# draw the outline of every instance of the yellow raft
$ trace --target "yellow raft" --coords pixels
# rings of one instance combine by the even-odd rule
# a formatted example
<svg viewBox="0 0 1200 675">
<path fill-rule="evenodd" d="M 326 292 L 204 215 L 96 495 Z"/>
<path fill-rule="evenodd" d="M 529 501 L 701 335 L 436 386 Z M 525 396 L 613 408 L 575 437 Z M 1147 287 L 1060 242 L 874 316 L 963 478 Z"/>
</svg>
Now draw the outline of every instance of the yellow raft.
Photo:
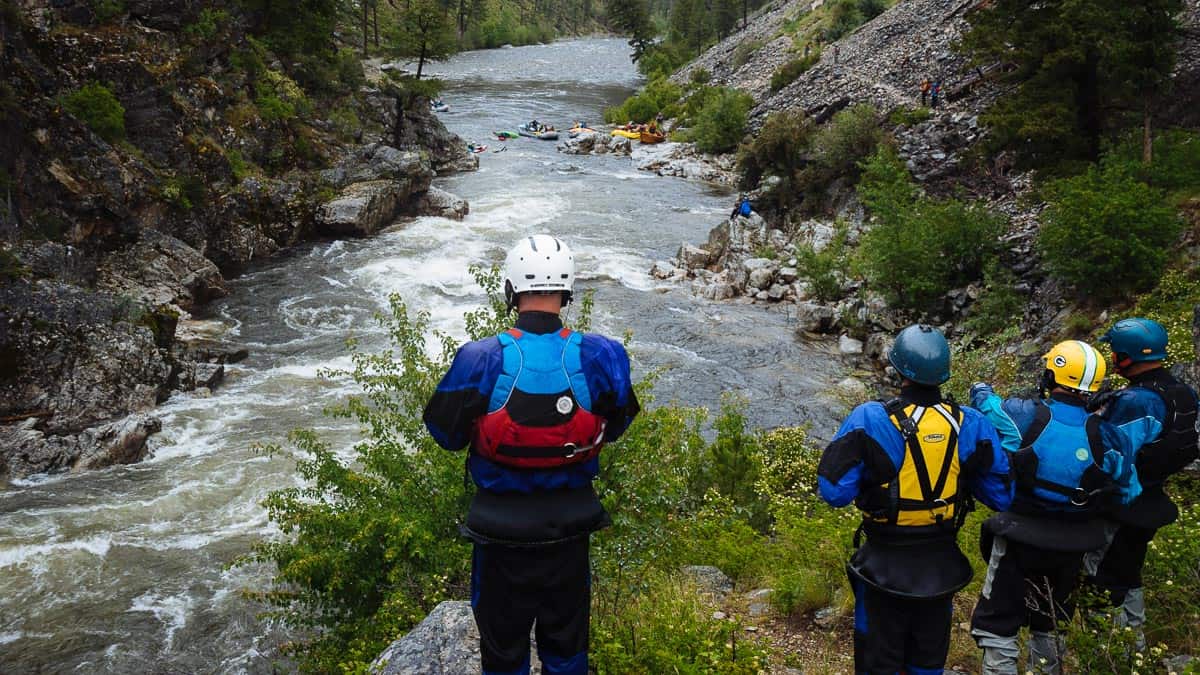
<svg viewBox="0 0 1200 675">
<path fill-rule="evenodd" d="M 637 131 L 630 131 L 622 129 L 614 129 L 611 133 L 612 136 L 619 136 L 635 140 L 640 140 L 641 133 Z"/>
</svg>

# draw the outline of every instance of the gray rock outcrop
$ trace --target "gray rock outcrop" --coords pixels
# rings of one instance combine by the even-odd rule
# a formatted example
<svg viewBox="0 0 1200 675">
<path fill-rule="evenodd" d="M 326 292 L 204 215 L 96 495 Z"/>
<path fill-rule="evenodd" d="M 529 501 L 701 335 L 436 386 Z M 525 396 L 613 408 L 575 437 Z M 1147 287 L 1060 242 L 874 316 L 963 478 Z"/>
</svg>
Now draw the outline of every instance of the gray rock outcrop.
<svg viewBox="0 0 1200 675">
<path fill-rule="evenodd" d="M 461 220 L 468 214 L 470 209 L 467 201 L 451 193 L 436 187 L 430 187 L 417 203 L 416 210 L 419 215 L 434 216 L 455 220 Z"/>
<path fill-rule="evenodd" d="M 465 601 L 445 601 L 436 606 L 412 631 L 394 642 L 370 665 L 369 671 L 375 675 L 465 675 L 480 672 L 479 635 L 470 604 Z M 531 673 L 541 673 L 541 668 L 534 648 L 531 655 Z"/>
<path fill-rule="evenodd" d="M 318 231 L 326 235 L 338 237 L 359 237 L 368 236 L 391 224 L 404 206 L 411 193 L 405 183 L 389 180 L 376 180 L 351 184 L 344 188 L 335 199 L 322 205 L 318 210 L 316 220 Z"/>
</svg>

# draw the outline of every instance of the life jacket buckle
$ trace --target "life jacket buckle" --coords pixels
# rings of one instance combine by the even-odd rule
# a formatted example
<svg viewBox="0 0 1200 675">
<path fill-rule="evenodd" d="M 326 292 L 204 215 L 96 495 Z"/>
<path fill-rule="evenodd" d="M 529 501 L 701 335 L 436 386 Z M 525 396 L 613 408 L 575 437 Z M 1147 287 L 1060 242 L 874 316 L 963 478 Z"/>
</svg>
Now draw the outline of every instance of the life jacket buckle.
<svg viewBox="0 0 1200 675">
<path fill-rule="evenodd" d="M 588 451 L 589 447 L 579 447 L 576 443 L 568 442 L 563 447 L 569 451 L 565 456 L 565 458 L 571 458 Z"/>
<path fill-rule="evenodd" d="M 1081 487 L 1080 487 L 1075 489 L 1075 490 L 1070 498 L 1070 503 L 1074 506 L 1079 507 L 1083 507 L 1087 506 L 1092 495 Z"/>
</svg>

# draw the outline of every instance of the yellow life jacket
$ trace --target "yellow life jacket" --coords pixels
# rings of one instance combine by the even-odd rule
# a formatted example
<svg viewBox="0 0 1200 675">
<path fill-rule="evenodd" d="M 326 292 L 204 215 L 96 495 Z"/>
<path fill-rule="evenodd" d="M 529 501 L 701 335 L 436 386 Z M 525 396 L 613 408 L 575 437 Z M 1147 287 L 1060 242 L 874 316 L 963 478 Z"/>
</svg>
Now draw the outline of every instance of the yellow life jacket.
<svg viewBox="0 0 1200 675">
<path fill-rule="evenodd" d="M 960 463 L 958 449 L 959 432 L 963 417 L 962 409 L 950 402 L 942 402 L 932 406 L 921 406 L 896 399 L 884 405 L 892 421 L 905 440 L 905 454 L 898 472 L 894 478 L 878 486 L 873 503 L 885 507 L 864 514 L 867 521 L 903 527 L 943 526 L 957 528 L 970 507 L 965 494 L 960 494 Z"/>
</svg>

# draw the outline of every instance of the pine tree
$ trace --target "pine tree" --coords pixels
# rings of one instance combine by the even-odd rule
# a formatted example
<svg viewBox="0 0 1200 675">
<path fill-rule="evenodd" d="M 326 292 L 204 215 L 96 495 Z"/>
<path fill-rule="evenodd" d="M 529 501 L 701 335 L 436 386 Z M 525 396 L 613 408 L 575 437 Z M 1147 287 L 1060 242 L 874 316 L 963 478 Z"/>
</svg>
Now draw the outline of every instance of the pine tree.
<svg viewBox="0 0 1200 675">
<path fill-rule="evenodd" d="M 395 50 L 400 56 L 411 58 L 417 61 L 416 79 L 420 79 L 426 62 L 444 60 L 457 51 L 457 44 L 454 33 L 453 16 L 436 0 L 407 0 L 407 5 L 402 7 L 399 28 L 396 35 Z"/>
<path fill-rule="evenodd" d="M 964 37 L 964 45 L 979 65 L 1001 64 L 1012 68 L 1002 77 L 1018 87 L 994 106 L 984 118 L 992 129 L 995 146 L 1018 150 L 1025 166 L 1043 167 L 1070 160 L 1094 161 L 1099 156 L 1104 138 L 1128 125 L 1132 114 L 1145 119 L 1148 134 L 1150 102 L 1162 93 L 1175 60 L 1175 46 L 1179 31 L 1175 17 L 1182 8 L 1182 0 L 1091 0 L 1085 3 L 1072 0 L 994 0 L 989 7 L 977 11 L 969 18 L 973 29 Z"/>
<path fill-rule="evenodd" d="M 655 32 L 650 17 L 650 11 L 646 0 L 610 0 L 606 3 L 606 14 L 609 24 L 623 34 L 630 36 L 629 43 L 633 50 L 632 60 L 637 63 L 653 43 Z"/>
</svg>

